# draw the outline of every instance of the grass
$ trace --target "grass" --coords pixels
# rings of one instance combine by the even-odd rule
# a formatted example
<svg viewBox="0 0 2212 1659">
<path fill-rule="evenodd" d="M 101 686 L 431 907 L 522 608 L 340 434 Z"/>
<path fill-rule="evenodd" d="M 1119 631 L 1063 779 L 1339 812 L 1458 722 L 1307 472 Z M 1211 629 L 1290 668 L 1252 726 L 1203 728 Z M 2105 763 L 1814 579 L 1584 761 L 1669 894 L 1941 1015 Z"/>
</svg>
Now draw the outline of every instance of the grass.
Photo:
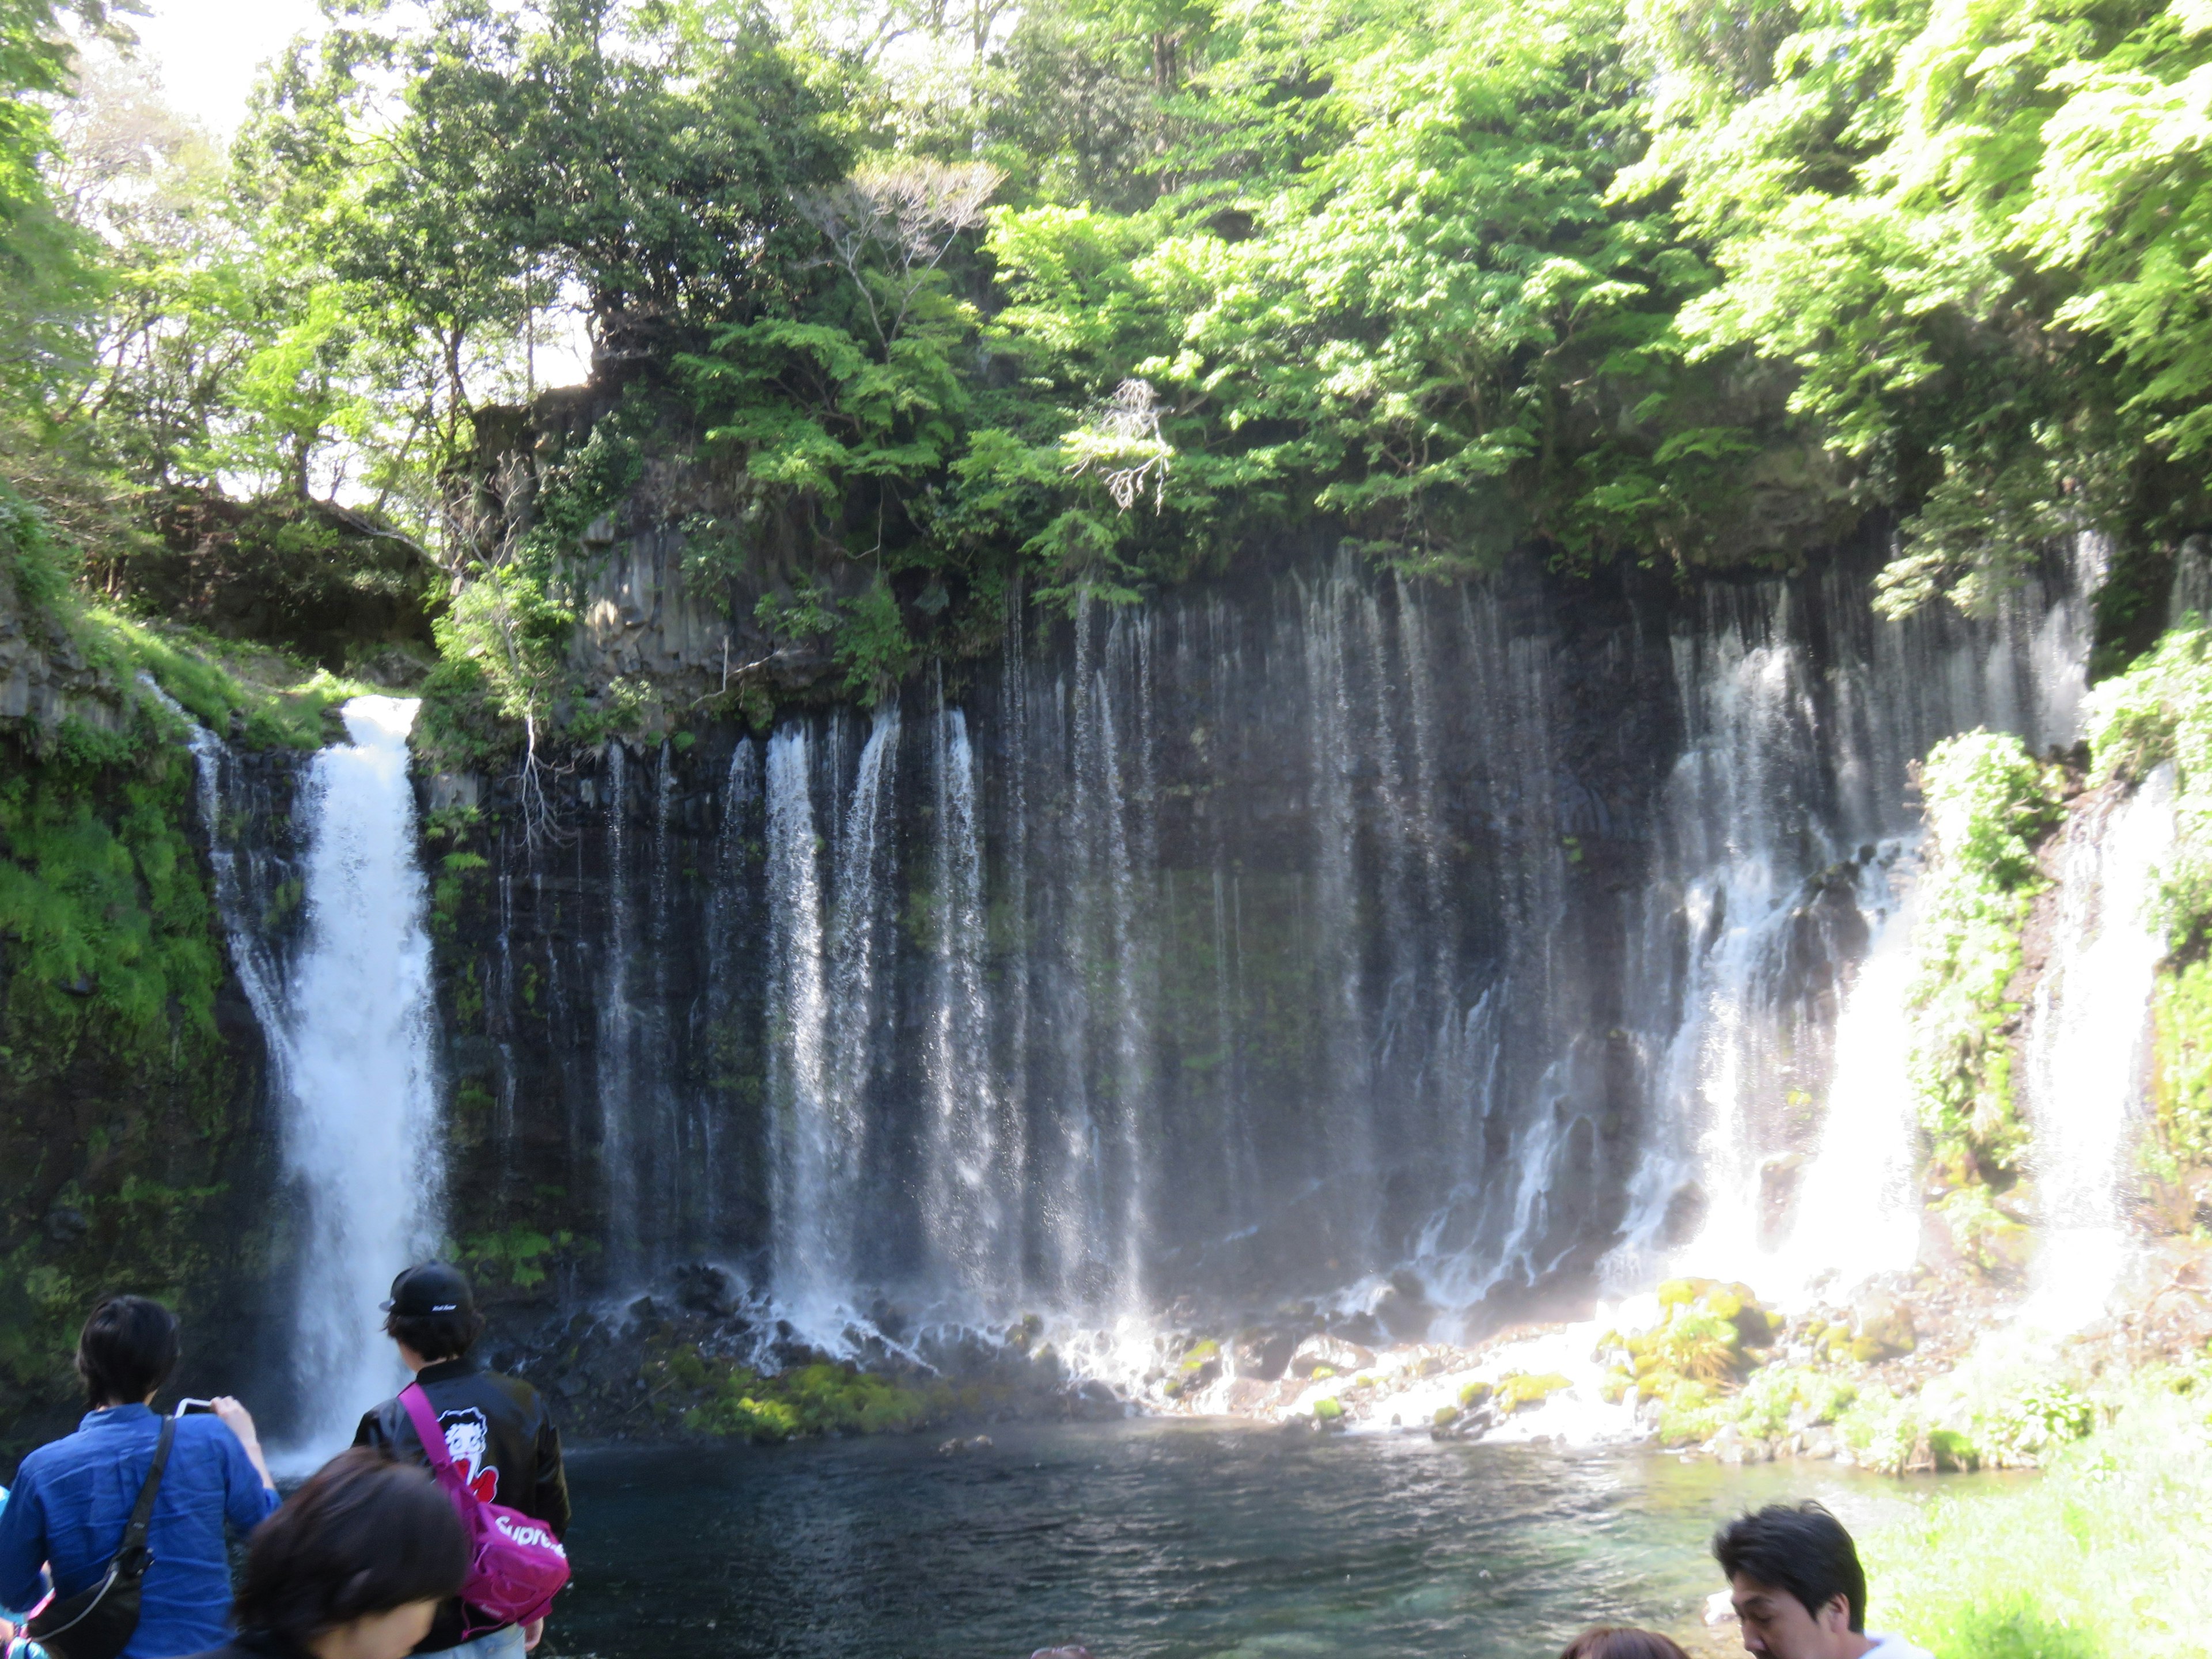
<svg viewBox="0 0 2212 1659">
<path fill-rule="evenodd" d="M 143 671 L 198 719 L 222 734 L 228 732 L 234 712 L 244 714 L 244 739 L 252 747 L 318 748 L 330 739 L 325 717 L 337 704 L 380 689 L 366 682 L 337 676 L 274 647 L 225 640 L 199 629 L 138 617 L 104 605 L 87 605 L 76 632 L 91 652 L 106 643 L 115 666 Z"/>
<path fill-rule="evenodd" d="M 1900 1632 L 1945 1659 L 2177 1659 L 2212 1651 L 2212 1370 L 2146 1373 L 2106 1401 L 2113 1415 L 2087 1437 L 2051 1454 L 2044 1474 L 2006 1498 L 1939 1498 L 1913 1518 L 1862 1540 L 1873 1595 L 1869 1627 Z"/>
</svg>

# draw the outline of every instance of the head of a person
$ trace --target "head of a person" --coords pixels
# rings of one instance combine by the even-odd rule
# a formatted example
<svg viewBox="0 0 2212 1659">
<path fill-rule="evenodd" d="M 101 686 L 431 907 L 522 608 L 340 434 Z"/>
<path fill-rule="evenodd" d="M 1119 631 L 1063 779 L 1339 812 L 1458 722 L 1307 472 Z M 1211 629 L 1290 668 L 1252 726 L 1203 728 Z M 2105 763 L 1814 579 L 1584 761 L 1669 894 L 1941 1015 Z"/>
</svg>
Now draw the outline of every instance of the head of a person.
<svg viewBox="0 0 2212 1659">
<path fill-rule="evenodd" d="M 180 1353 L 177 1317 L 164 1305 L 149 1298 L 128 1294 L 106 1297 L 95 1305 L 81 1332 L 74 1362 L 90 1407 L 96 1408 L 145 1402 L 168 1378 Z"/>
<path fill-rule="evenodd" d="M 1559 1659 L 1688 1659 L 1680 1644 L 1660 1632 L 1633 1627 L 1595 1627 L 1580 1633 L 1563 1650 Z"/>
<path fill-rule="evenodd" d="M 428 1364 L 461 1358 L 469 1352 L 483 1332 L 484 1321 L 474 1305 L 471 1284 L 460 1270 L 446 1263 L 433 1261 L 407 1268 L 393 1280 L 390 1299 L 384 1303 L 386 1334 Z"/>
<path fill-rule="evenodd" d="M 467 1538 L 451 1502 L 426 1469 L 394 1462 L 375 1449 L 362 1447 L 343 1452 L 312 1476 L 253 1534 L 232 1613 L 237 1628 L 283 1650 L 323 1659 L 402 1659 L 428 1632 L 439 1603 L 459 1593 L 470 1565 Z"/>
<path fill-rule="evenodd" d="M 1772 1505 L 1743 1515 L 1717 1531 L 1712 1543 L 1713 1554 L 1728 1578 L 1747 1651 L 1771 1659 L 1855 1659 L 1864 1649 L 1865 1577 L 1850 1535 L 1833 1515 L 1816 1502 Z"/>
</svg>

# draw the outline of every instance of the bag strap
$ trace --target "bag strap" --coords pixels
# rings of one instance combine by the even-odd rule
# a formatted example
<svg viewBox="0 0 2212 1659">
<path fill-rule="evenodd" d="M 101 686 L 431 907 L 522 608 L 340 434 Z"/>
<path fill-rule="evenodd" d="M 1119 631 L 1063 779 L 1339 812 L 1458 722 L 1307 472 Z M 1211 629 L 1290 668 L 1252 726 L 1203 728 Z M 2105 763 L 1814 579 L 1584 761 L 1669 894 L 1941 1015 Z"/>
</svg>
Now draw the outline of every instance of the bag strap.
<svg viewBox="0 0 2212 1659">
<path fill-rule="evenodd" d="M 410 1382 L 397 1397 L 415 1427 L 426 1459 L 440 1485 L 456 1493 L 468 1490 L 452 1459 L 439 1419 L 421 1384 Z"/>
<path fill-rule="evenodd" d="M 161 1432 L 150 1468 L 141 1489 L 118 1552 L 118 1559 L 145 1549 L 150 1522 L 174 1437 L 176 1419 L 166 1416 L 162 1419 Z"/>
</svg>

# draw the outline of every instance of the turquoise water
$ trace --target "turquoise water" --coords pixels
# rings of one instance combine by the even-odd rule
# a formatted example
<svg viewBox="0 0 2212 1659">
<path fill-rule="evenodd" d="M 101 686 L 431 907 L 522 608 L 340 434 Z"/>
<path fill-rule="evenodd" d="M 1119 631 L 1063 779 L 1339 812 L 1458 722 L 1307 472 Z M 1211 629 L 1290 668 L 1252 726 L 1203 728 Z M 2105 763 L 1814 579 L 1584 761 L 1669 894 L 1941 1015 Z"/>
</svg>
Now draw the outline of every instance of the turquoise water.
<svg viewBox="0 0 2212 1659">
<path fill-rule="evenodd" d="M 1705 1546 L 1716 1522 L 1749 1504 L 1817 1496 L 1857 1527 L 1899 1513 L 1926 1488 L 1811 1463 L 1730 1469 L 1640 1450 L 1437 1444 L 1422 1437 L 1321 1437 L 1214 1422 L 1144 1420 L 1110 1425 L 1003 1427 L 989 1449 L 940 1457 L 933 1438 L 903 1437 L 773 1448 L 605 1449 L 573 1456 L 574 1584 L 556 1609 L 546 1652 L 605 1659 L 852 1655 L 856 1659 L 1023 1659 L 1037 1646 L 1080 1641 L 1099 1659 L 1190 1659 L 1548 1655 L 1590 1622 L 1681 1623 L 1720 1583 Z"/>
</svg>

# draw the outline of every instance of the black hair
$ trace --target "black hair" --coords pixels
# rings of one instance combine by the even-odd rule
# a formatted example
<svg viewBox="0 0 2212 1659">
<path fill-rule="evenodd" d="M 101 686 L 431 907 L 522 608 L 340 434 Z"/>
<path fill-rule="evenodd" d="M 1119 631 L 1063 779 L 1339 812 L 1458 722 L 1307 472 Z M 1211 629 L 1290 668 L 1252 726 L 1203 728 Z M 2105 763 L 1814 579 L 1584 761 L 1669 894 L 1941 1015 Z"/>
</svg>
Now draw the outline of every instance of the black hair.
<svg viewBox="0 0 2212 1659">
<path fill-rule="evenodd" d="M 1786 1590 L 1815 1618 L 1838 1595 L 1847 1599 L 1850 1631 L 1863 1632 L 1866 1599 L 1865 1576 L 1850 1534 L 1829 1510 L 1814 1501 L 1795 1505 L 1774 1504 L 1742 1515 L 1715 1533 L 1711 1552 L 1729 1579 L 1741 1575 L 1764 1585 Z"/>
<path fill-rule="evenodd" d="M 470 1567 L 468 1540 L 453 1504 L 426 1469 L 394 1462 L 377 1448 L 356 1447 L 338 1455 L 302 1485 L 253 1533 L 232 1615 L 239 1631 L 264 1636 L 291 1651 L 304 1651 L 315 1636 L 357 1619 L 422 1601 L 444 1601 L 459 1594 Z"/>
<path fill-rule="evenodd" d="M 1671 1638 L 1660 1632 L 1634 1627 L 1595 1627 L 1578 1634 L 1563 1650 L 1559 1659 L 1689 1659 L 1682 1648 Z"/>
<path fill-rule="evenodd" d="M 471 1308 L 450 1313 L 409 1316 L 394 1311 L 386 1315 L 384 1327 L 386 1334 L 429 1363 L 465 1357 L 481 1335 L 486 1323 L 481 1312 Z"/>
<path fill-rule="evenodd" d="M 143 1402 L 167 1380 L 180 1353 L 177 1317 L 163 1304 L 143 1297 L 125 1294 L 106 1297 L 95 1304 L 81 1333 L 74 1361 L 91 1408 Z"/>
</svg>

